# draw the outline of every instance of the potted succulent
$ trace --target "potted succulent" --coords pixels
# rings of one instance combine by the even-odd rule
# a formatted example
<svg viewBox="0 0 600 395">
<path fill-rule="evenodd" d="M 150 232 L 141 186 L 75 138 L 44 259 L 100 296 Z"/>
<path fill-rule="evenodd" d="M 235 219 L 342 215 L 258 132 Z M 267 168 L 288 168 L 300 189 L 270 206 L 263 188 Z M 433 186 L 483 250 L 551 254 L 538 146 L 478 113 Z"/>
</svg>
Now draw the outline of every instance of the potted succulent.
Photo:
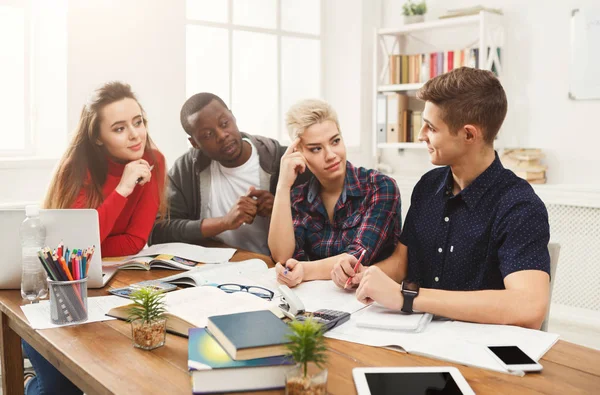
<svg viewBox="0 0 600 395">
<path fill-rule="evenodd" d="M 418 3 L 412 0 L 408 0 L 407 2 L 403 4 L 402 9 L 403 7 L 404 23 L 406 24 L 415 23 L 424 21 L 424 16 L 427 11 L 427 8 L 425 0 L 422 0 Z"/>
<path fill-rule="evenodd" d="M 319 323 L 309 318 L 308 320 L 301 321 L 295 320 L 290 322 L 291 334 L 287 336 L 290 341 L 287 346 L 289 352 L 288 355 L 296 362 L 296 366 L 286 374 L 286 395 L 296 395 L 300 394 L 305 395 L 309 394 L 314 395 L 327 394 L 327 369 L 323 367 L 327 360 L 324 332 L 324 327 Z"/>
<path fill-rule="evenodd" d="M 129 315 L 127 320 L 131 323 L 133 346 L 139 348 L 146 350 L 152 350 L 165 344 L 166 334 L 166 319 L 165 315 L 166 311 L 164 299 L 164 293 L 156 289 L 144 287 L 137 290 L 130 294 L 130 298 L 133 302 L 128 311 Z"/>
</svg>

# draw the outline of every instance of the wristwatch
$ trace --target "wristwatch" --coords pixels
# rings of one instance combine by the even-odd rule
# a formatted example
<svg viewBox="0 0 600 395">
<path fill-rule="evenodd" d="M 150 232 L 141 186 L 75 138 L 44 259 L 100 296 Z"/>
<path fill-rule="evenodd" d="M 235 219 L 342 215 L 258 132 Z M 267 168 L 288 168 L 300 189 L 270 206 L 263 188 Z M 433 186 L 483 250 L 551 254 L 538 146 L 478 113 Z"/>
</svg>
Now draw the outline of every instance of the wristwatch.
<svg viewBox="0 0 600 395">
<path fill-rule="evenodd" d="M 402 285 L 401 292 L 403 296 L 403 305 L 401 311 L 409 314 L 413 314 L 413 305 L 414 299 L 418 296 L 420 287 L 419 283 L 414 283 L 403 281 Z"/>
</svg>

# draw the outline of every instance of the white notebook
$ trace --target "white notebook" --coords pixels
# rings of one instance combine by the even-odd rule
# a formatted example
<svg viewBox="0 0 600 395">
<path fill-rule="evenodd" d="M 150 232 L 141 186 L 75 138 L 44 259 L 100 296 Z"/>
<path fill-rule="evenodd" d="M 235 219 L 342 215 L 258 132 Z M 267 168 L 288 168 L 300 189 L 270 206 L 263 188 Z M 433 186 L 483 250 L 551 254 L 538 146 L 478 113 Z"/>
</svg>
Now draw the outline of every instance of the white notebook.
<svg viewBox="0 0 600 395">
<path fill-rule="evenodd" d="M 356 317 L 356 324 L 358 327 L 405 331 L 414 332 L 419 332 L 423 331 L 432 318 L 431 314 L 416 313 L 414 314 L 408 314 L 395 310 L 391 310 L 377 304 L 373 304 L 362 311 L 360 315 Z"/>
</svg>

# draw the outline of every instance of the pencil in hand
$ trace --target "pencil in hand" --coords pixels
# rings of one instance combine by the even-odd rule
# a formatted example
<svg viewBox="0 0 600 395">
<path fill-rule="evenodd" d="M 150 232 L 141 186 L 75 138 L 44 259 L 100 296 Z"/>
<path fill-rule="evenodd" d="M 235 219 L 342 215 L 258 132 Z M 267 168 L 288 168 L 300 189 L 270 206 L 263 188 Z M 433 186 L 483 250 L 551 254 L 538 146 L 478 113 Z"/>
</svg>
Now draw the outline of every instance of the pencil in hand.
<svg viewBox="0 0 600 395">
<path fill-rule="evenodd" d="M 358 261 L 354 267 L 354 272 L 356 275 L 357 271 L 357 270 L 361 263 L 363 257 L 366 251 L 366 250 L 363 249 L 363 250 L 358 260 Z M 346 282 L 344 286 L 344 289 L 348 289 L 346 288 L 350 285 L 352 278 L 353 277 L 349 277 Z"/>
</svg>

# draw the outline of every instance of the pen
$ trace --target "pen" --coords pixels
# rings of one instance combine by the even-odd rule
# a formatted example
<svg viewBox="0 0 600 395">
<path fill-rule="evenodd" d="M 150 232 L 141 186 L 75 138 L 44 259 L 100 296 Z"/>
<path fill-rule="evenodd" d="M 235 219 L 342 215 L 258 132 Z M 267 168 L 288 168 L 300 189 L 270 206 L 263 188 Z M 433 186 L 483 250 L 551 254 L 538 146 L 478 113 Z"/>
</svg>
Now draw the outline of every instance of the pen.
<svg viewBox="0 0 600 395">
<path fill-rule="evenodd" d="M 142 181 L 143 177 L 139 177 L 136 181 L 136 185 L 137 184 Z M 151 165 L 149 169 L 151 171 L 153 170 L 154 166 L 155 165 Z"/>
<path fill-rule="evenodd" d="M 363 257 L 366 251 L 364 248 L 359 258 L 357 263 L 354 267 L 354 272 L 356 275 L 357 270 L 361 263 Z M 344 286 L 344 289 L 346 289 L 350 284 L 352 277 L 349 277 L 346 282 Z"/>
</svg>

